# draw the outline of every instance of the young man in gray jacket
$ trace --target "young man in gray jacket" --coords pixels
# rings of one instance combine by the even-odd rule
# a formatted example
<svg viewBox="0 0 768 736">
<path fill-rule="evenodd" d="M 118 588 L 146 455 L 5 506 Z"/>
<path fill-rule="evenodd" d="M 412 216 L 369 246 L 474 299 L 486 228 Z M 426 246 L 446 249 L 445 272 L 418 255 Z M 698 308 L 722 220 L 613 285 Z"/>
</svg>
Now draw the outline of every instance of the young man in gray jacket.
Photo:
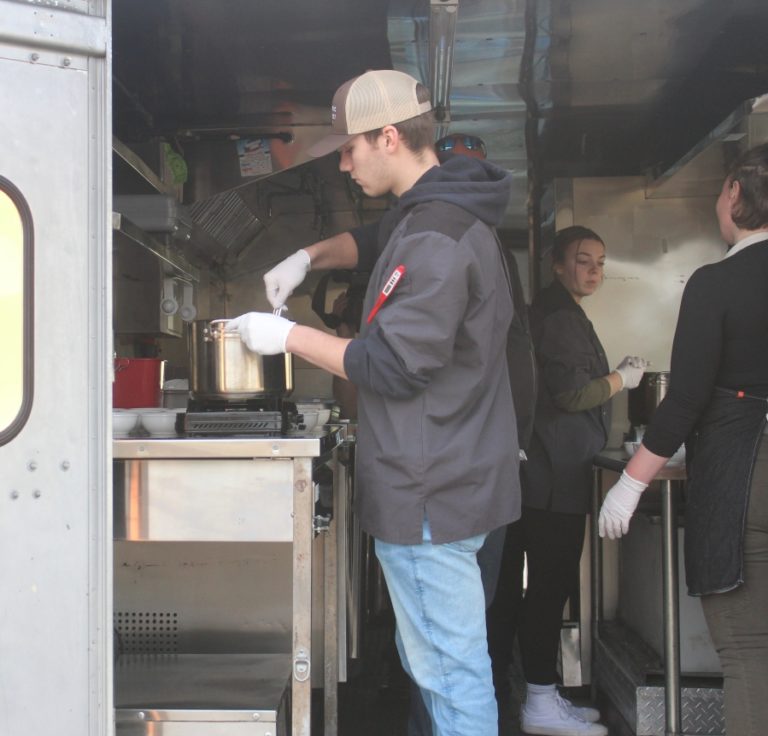
<svg viewBox="0 0 768 736">
<path fill-rule="evenodd" d="M 309 151 L 315 157 L 339 150 L 341 166 L 369 196 L 396 195 L 398 204 L 386 213 L 373 238 L 347 232 L 297 251 L 265 275 L 268 299 L 279 308 L 310 269 L 345 268 L 371 271 L 359 337 L 347 340 L 271 314 L 251 312 L 228 322 L 251 350 L 265 355 L 289 351 L 357 385 L 358 407 L 356 511 L 363 529 L 375 539 L 376 553 L 385 575 L 397 623 L 397 644 L 403 665 L 421 689 L 436 735 L 497 736 L 497 716 L 485 630 L 485 601 L 476 555 L 489 531 L 518 519 L 520 502 L 516 427 L 505 352 L 506 336 L 513 312 L 501 254 L 492 229 L 501 219 L 509 197 L 510 174 L 485 161 L 458 156 L 440 166 L 433 148 L 434 124 L 427 89 L 405 73 L 383 70 L 367 72 L 339 87 L 332 104 L 332 134 Z"/>
</svg>

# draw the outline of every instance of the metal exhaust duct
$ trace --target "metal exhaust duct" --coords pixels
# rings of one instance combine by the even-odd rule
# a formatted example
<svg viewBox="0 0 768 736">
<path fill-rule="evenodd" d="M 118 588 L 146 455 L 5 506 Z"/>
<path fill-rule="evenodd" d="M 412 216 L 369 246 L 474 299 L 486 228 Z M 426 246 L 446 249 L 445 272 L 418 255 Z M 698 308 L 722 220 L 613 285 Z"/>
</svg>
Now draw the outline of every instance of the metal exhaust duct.
<svg viewBox="0 0 768 736">
<path fill-rule="evenodd" d="M 430 0 L 429 33 L 430 86 L 431 98 L 438 123 L 450 123 L 450 99 L 451 79 L 454 56 L 454 47 L 459 1 L 455 0 Z"/>
</svg>

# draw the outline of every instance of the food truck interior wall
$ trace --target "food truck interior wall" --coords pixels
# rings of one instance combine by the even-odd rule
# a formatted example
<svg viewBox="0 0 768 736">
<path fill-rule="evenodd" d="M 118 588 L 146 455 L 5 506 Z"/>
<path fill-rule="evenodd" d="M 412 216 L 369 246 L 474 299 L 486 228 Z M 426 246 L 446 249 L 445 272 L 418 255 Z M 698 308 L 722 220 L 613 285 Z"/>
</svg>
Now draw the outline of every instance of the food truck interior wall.
<svg viewBox="0 0 768 736">
<path fill-rule="evenodd" d="M 716 191 L 650 201 L 646 183 L 668 170 L 744 101 L 768 91 L 768 50 L 764 44 L 768 7 L 762 0 L 668 2 L 621 0 L 459 0 L 449 112 L 438 132 L 466 132 L 484 138 L 490 159 L 513 172 L 515 187 L 500 234 L 519 260 L 529 292 L 546 279 L 546 247 L 553 230 L 572 221 L 593 226 L 608 241 L 611 267 L 606 287 L 586 305 L 614 361 L 625 348 L 607 315 L 623 304 L 622 334 L 638 331 L 635 353 L 647 346 L 656 367 L 664 370 L 681 286 L 697 263 L 715 259 L 722 252 L 711 211 Z M 378 216 L 387 202 L 365 199 L 335 168 L 333 157 L 312 163 L 305 149 L 327 131 L 328 103 L 337 85 L 368 68 L 395 67 L 428 81 L 429 33 L 428 2 L 334 0 L 221 4 L 197 0 L 113 0 L 114 133 L 126 145 L 145 152 L 166 143 L 185 160 L 190 175 L 179 191 L 184 205 L 216 204 L 220 195 L 235 193 L 239 207 L 261 224 L 246 243 L 214 242 L 196 222 L 186 255 L 202 268 L 196 297 L 199 317 L 219 317 L 267 307 L 260 282 L 263 271 L 296 248 Z M 243 177 L 236 144 L 245 138 L 269 141 L 271 173 Z M 290 302 L 292 317 L 320 326 L 308 304 L 317 278 L 313 275 Z M 328 394 L 330 382 L 299 362 L 297 392 Z M 162 354 L 181 371 L 186 362 L 184 339 L 160 338 Z M 648 285 L 664 296 L 652 305 L 665 327 L 647 335 Z M 116 168 L 115 193 L 131 193 Z M 136 340 L 118 335 L 117 346 L 129 352 Z M 725 157 L 716 155 L 714 180 L 722 175 Z"/>
</svg>

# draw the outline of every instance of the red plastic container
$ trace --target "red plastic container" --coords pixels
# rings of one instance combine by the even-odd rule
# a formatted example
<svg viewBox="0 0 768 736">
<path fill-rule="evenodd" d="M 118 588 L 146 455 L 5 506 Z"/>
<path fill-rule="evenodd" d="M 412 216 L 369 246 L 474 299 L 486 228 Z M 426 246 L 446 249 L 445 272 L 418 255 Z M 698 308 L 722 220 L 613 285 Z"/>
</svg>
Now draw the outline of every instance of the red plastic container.
<svg viewBox="0 0 768 736">
<path fill-rule="evenodd" d="M 120 408 L 157 407 L 161 406 L 161 393 L 165 360 L 153 358 L 115 358 L 114 370 L 115 376 L 113 387 L 113 407 Z"/>
</svg>

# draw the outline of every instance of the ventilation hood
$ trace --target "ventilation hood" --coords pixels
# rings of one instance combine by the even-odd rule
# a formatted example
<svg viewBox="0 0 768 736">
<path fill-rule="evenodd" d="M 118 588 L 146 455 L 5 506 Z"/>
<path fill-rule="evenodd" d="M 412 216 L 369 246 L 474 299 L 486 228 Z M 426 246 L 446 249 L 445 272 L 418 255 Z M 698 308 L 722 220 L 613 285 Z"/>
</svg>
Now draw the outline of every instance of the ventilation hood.
<svg viewBox="0 0 768 736">
<path fill-rule="evenodd" d="M 527 237 L 530 205 L 537 201 L 537 185 L 557 177 L 642 175 L 654 171 L 653 194 L 697 186 L 692 168 L 686 185 L 673 172 L 674 165 L 739 105 L 768 91 L 768 4 L 763 0 L 645 0 L 299 0 L 227 0 L 113 0 L 114 122 L 116 136 L 129 147 L 156 140 L 166 141 L 188 161 L 190 175 L 183 197 L 212 239 L 241 239 L 258 231 L 248 189 L 308 164 L 307 148 L 327 133 L 331 95 L 342 82 L 370 68 L 395 68 L 410 73 L 445 97 L 446 105 L 436 136 L 452 131 L 477 135 L 485 141 L 490 159 L 513 173 L 514 186 L 503 227 Z M 237 146 L 248 140 L 264 141 L 270 147 L 270 168 L 242 176 L 243 157 Z M 719 154 L 701 151 L 702 165 Z M 240 225 L 223 226 L 224 213 Z"/>
<path fill-rule="evenodd" d="M 719 193 L 729 164 L 738 154 L 755 145 L 768 141 L 768 95 L 745 101 L 679 160 L 665 171 L 655 176 L 651 173 L 651 178 L 646 188 L 646 196 L 652 198 L 709 196 L 716 197 Z"/>
</svg>

